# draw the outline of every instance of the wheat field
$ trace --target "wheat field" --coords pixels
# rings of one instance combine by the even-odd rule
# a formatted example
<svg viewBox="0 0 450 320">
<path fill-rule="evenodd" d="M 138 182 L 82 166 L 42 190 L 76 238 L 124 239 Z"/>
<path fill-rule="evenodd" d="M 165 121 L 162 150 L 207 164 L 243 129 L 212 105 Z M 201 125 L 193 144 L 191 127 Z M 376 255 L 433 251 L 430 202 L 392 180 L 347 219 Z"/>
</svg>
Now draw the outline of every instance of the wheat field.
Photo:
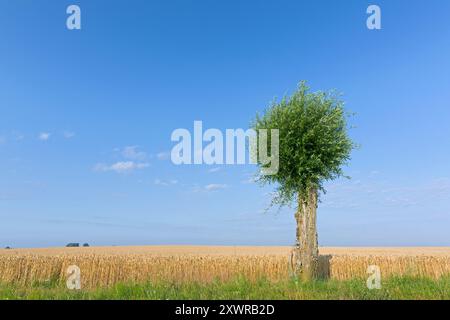
<svg viewBox="0 0 450 320">
<path fill-rule="evenodd" d="M 290 272 L 289 266 L 291 247 L 224 247 L 202 246 L 136 246 L 130 247 L 51 248 L 45 249 L 26 249 L 0 250 L 0 283 L 27 286 L 48 281 L 65 281 L 68 266 L 75 265 L 80 268 L 83 288 L 107 287 L 118 283 L 154 281 L 187 282 L 209 283 L 215 280 L 227 281 L 242 275 L 251 281 L 263 278 L 273 281 L 288 279 Z M 387 278 L 391 276 L 410 276 L 436 279 L 450 275 L 450 248 L 334 248 L 320 248 L 320 273 L 322 277 L 340 280 L 347 280 L 355 278 L 367 278 L 367 266 L 376 265 L 380 267 L 382 277 Z"/>
</svg>

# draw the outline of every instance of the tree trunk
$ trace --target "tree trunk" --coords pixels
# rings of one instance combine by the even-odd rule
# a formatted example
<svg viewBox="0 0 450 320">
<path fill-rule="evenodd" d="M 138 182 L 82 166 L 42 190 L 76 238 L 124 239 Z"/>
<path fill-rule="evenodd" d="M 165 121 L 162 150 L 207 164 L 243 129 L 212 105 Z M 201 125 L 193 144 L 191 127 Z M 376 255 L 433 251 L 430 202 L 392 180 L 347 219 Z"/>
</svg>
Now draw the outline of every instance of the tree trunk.
<svg viewBox="0 0 450 320">
<path fill-rule="evenodd" d="M 317 277 L 318 275 L 318 260 L 319 256 L 318 249 L 318 241 L 316 221 L 317 211 L 318 193 L 316 189 L 310 189 L 305 197 L 299 199 L 298 210 L 295 216 L 297 223 L 296 242 L 294 268 L 295 274 L 305 281 L 308 281 Z"/>
</svg>

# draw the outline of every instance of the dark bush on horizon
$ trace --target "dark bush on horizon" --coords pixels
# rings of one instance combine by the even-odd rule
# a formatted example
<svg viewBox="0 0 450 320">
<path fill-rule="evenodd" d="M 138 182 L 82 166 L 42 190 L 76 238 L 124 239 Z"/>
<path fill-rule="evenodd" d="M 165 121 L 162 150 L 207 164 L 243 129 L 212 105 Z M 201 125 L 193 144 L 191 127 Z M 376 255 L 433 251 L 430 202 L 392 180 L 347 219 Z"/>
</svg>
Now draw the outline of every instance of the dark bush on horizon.
<svg viewBox="0 0 450 320">
<path fill-rule="evenodd" d="M 79 243 L 70 243 L 65 246 L 67 247 L 80 247 Z"/>
</svg>

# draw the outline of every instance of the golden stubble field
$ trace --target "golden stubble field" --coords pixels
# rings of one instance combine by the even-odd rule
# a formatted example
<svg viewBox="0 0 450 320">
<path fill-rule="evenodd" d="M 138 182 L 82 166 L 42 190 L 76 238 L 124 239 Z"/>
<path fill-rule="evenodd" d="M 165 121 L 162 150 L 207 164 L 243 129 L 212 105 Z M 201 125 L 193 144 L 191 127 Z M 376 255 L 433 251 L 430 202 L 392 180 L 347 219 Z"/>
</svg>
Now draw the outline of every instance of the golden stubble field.
<svg viewBox="0 0 450 320">
<path fill-rule="evenodd" d="M 227 281 L 242 275 L 250 280 L 256 280 L 264 277 L 273 281 L 280 281 L 289 277 L 290 247 L 260 247 L 176 246 L 135 246 L 129 247 L 50 248 L 42 249 L 0 249 L 0 283 L 11 283 L 27 286 L 37 282 L 65 280 L 68 266 L 75 265 L 80 268 L 83 287 L 88 288 L 107 286 L 122 282 L 168 281 L 178 282 L 197 282 L 206 283 L 216 280 Z M 320 272 L 323 277 L 340 280 L 359 278 L 367 278 L 367 268 L 370 264 L 380 266 L 382 277 L 399 276 L 411 276 L 437 278 L 450 275 L 450 247 L 396 248 L 352 248 L 322 247 L 320 251 Z"/>
</svg>

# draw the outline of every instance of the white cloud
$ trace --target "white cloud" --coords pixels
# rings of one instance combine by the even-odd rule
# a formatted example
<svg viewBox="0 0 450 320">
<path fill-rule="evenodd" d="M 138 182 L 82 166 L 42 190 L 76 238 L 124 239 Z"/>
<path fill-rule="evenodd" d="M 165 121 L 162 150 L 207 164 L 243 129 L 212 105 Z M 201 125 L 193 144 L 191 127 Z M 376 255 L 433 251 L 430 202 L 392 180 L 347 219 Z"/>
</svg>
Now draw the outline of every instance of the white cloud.
<svg viewBox="0 0 450 320">
<path fill-rule="evenodd" d="M 251 184 L 256 183 L 256 181 L 254 177 L 251 177 L 247 179 L 241 181 L 242 184 Z"/>
<path fill-rule="evenodd" d="M 39 134 L 38 139 L 42 141 L 46 141 L 49 140 L 49 139 L 51 135 L 52 134 L 47 132 L 43 132 Z"/>
<path fill-rule="evenodd" d="M 242 184 L 252 184 L 257 182 L 258 178 L 256 174 L 254 173 L 245 172 L 243 176 L 244 176 L 244 179 L 242 180 L 241 181 Z"/>
<path fill-rule="evenodd" d="M 155 185 L 163 186 L 167 186 L 174 185 L 178 184 L 178 180 L 172 180 L 164 181 L 166 180 L 155 179 L 154 182 Z"/>
<path fill-rule="evenodd" d="M 17 141 L 21 141 L 24 140 L 25 136 L 20 132 L 16 131 L 14 131 L 11 133 L 13 140 Z"/>
<path fill-rule="evenodd" d="M 216 168 L 212 168 L 207 171 L 210 173 L 214 173 L 222 170 L 222 168 L 220 167 L 214 167 Z"/>
<path fill-rule="evenodd" d="M 161 152 L 157 154 L 157 158 L 160 160 L 168 160 L 170 156 L 170 153 L 168 152 Z"/>
<path fill-rule="evenodd" d="M 143 151 L 139 150 L 139 147 L 137 146 L 126 146 L 122 151 L 121 153 L 124 158 L 126 159 L 135 160 L 139 160 L 141 161 L 147 159 L 147 154 Z"/>
<path fill-rule="evenodd" d="M 65 131 L 63 134 L 64 138 L 69 139 L 73 138 L 75 135 L 75 133 L 70 131 Z"/>
<path fill-rule="evenodd" d="M 131 172 L 135 170 L 147 168 L 150 165 L 147 163 L 137 163 L 133 161 L 122 161 L 111 164 L 113 165 L 97 164 L 94 168 L 94 170 L 103 172 L 112 171 L 119 173 L 126 173 Z"/>
<path fill-rule="evenodd" d="M 350 208 L 361 207 L 371 205 L 379 208 L 384 207 L 425 207 L 423 206 L 437 207 L 438 203 L 447 201 L 450 190 L 450 179 L 446 178 L 435 179 L 418 183 L 410 183 L 409 185 L 393 183 L 383 180 L 377 181 L 369 176 L 369 178 L 358 180 L 345 180 L 333 182 L 326 186 L 328 192 L 322 196 L 323 203 L 321 207 L 338 208 Z"/>
<path fill-rule="evenodd" d="M 193 189 L 192 187 L 192 192 L 197 193 L 210 193 L 215 192 L 228 188 L 229 186 L 225 184 L 213 183 L 212 184 L 202 185 L 194 184 Z"/>
<path fill-rule="evenodd" d="M 204 187 L 205 191 L 212 192 L 212 191 L 216 191 L 224 189 L 228 187 L 226 184 L 209 184 Z"/>
<path fill-rule="evenodd" d="M 94 168 L 95 171 L 99 171 L 103 172 L 112 171 L 119 173 L 128 173 L 136 170 L 145 169 L 151 165 L 146 161 L 148 157 L 146 153 L 142 151 L 140 151 L 138 146 L 127 146 L 122 149 L 116 147 L 113 152 L 117 152 L 123 160 L 117 162 L 110 165 L 102 163 L 97 164 Z"/>
</svg>

